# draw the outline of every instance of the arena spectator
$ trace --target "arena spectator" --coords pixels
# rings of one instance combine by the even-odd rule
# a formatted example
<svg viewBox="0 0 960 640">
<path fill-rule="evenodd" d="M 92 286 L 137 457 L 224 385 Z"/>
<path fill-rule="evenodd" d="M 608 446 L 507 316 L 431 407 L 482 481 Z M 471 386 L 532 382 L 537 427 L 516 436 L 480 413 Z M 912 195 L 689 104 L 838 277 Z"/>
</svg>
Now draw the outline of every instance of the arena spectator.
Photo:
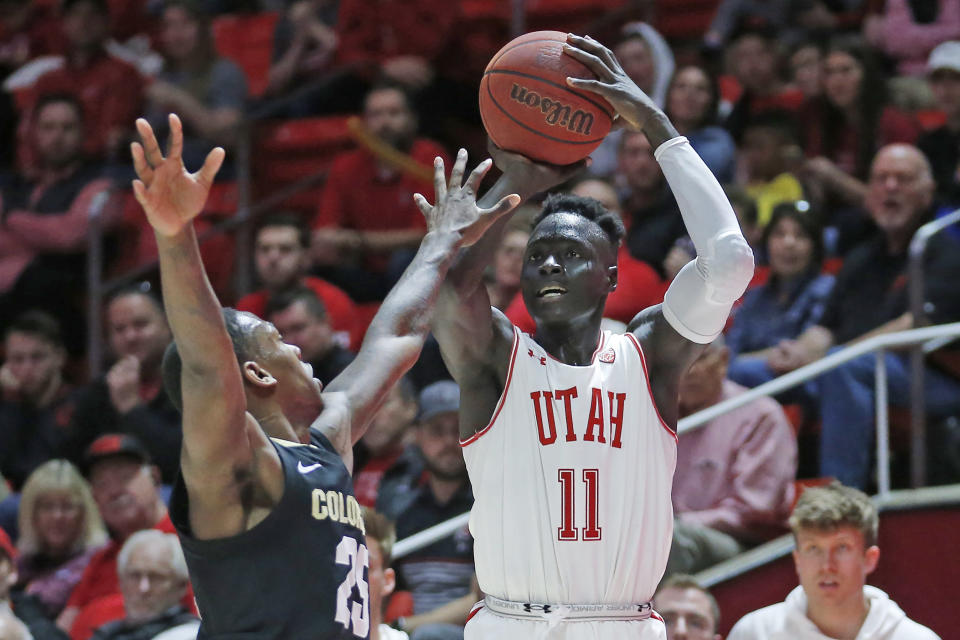
<svg viewBox="0 0 960 640">
<path fill-rule="evenodd" d="M 654 596 L 653 603 L 654 609 L 663 619 L 667 634 L 667 640 L 722 640 L 717 631 L 720 619 L 719 605 L 713 595 L 690 575 L 676 574 L 661 582 Z"/>
<path fill-rule="evenodd" d="M 725 339 L 732 355 L 728 375 L 732 381 L 752 388 L 776 377 L 767 360 L 781 340 L 794 339 L 821 320 L 826 302 L 834 283 L 834 276 L 820 273 L 823 254 L 822 233 L 807 202 L 779 204 L 764 232 L 764 246 L 770 269 L 767 283 L 747 291 L 742 304 L 734 313 Z"/>
<path fill-rule="evenodd" d="M 338 155 L 331 167 L 314 223 L 312 253 L 320 275 L 340 286 L 359 302 L 381 300 L 409 262 L 425 231 L 425 220 L 413 200 L 413 194 L 419 192 L 429 199 L 433 192 L 431 183 L 410 173 L 406 167 L 396 167 L 363 148 Z M 436 156 L 444 158 L 445 166 L 450 166 L 446 153 L 435 143 L 417 136 L 417 119 L 408 92 L 400 85 L 385 84 L 374 87 L 365 98 L 363 116 L 366 127 L 377 137 L 424 167 L 432 167 Z"/>
<path fill-rule="evenodd" d="M 196 2 L 173 0 L 164 3 L 160 41 L 165 67 L 146 88 L 147 120 L 161 140 L 169 133 L 168 114 L 177 113 L 183 123 L 184 135 L 182 155 L 186 166 L 192 171 L 201 167 L 210 147 L 221 146 L 229 150 L 234 146 L 237 136 L 236 128 L 241 119 L 247 96 L 246 79 L 241 69 L 233 62 L 217 55 L 209 18 Z M 229 178 L 232 172 L 220 170 L 220 179 Z"/>
<path fill-rule="evenodd" d="M 943 43 L 934 49 L 928 61 L 929 83 L 936 100 L 938 108 L 944 112 L 947 120 L 943 125 L 922 135 L 919 139 L 917 145 L 924 153 L 931 164 L 939 198 L 948 205 L 960 206 L 960 41 L 951 41 Z"/>
<path fill-rule="evenodd" d="M 806 489 L 798 501 L 789 520 L 796 547 L 792 554 L 800 584 L 790 592 L 785 601 L 747 614 L 731 630 L 727 640 L 819 640 L 823 638 L 869 638 L 877 640 L 940 640 L 934 632 L 911 620 L 882 590 L 865 584 L 867 576 L 875 570 L 881 552 L 877 545 L 879 520 L 876 508 L 867 496 L 854 489 L 834 483 L 826 487 Z"/>
<path fill-rule="evenodd" d="M 515 217 L 511 221 L 511 227 L 504 234 L 495 255 L 487 285 L 487 291 L 492 306 L 504 311 L 519 293 L 520 289 L 520 278 L 527 241 L 529 237 L 529 219 L 525 218 L 518 223 L 514 223 Z"/>
<path fill-rule="evenodd" d="M 338 334 L 338 340 L 350 342 L 356 311 L 354 303 L 343 290 L 319 278 L 307 275 L 310 265 L 310 232 L 301 217 L 290 213 L 278 213 L 265 217 L 255 231 L 254 264 L 258 280 L 264 288 L 245 295 L 236 304 L 237 310 L 250 312 L 261 318 L 265 316 L 268 298 L 302 286 L 313 290 L 325 306 L 333 328 Z"/>
<path fill-rule="evenodd" d="M 287 4 L 275 27 L 273 39 L 273 60 L 269 73 L 267 95 L 276 96 L 295 88 L 299 85 L 315 81 L 324 74 L 331 72 L 332 62 L 337 43 L 336 26 L 338 2 L 334 0 L 296 0 Z M 317 111 L 312 105 L 317 100 L 312 96 L 306 100 L 301 100 L 302 107 L 296 110 L 296 115 L 305 116 Z M 332 103 L 336 96 L 328 96 Z M 291 116 L 295 113 L 288 111 Z"/>
<path fill-rule="evenodd" d="M 662 277 L 663 261 L 675 240 L 686 234 L 675 199 L 668 187 L 660 166 L 654 158 L 654 150 L 642 132 L 625 131 L 621 138 L 615 182 L 622 207 L 624 223 L 627 228 L 626 245 L 634 258 L 648 264 Z"/>
<path fill-rule="evenodd" d="M 43 607 L 46 616 L 53 619 L 59 615 L 93 555 L 107 539 L 105 528 L 89 486 L 74 466 L 66 460 L 56 459 L 44 463 L 31 474 L 23 488 L 19 512 L 19 536 L 17 545 L 19 551 L 17 588 L 35 597 Z"/>
<path fill-rule="evenodd" d="M 642 22 L 629 22 L 621 28 L 618 42 L 612 48 L 624 71 L 635 83 L 661 107 L 666 104 L 667 88 L 675 68 L 675 62 L 672 50 L 661 34 L 649 24 Z M 592 162 L 588 168 L 590 175 L 608 178 L 616 171 L 618 151 L 623 130 L 614 129 L 605 138 L 601 144 L 591 155 Z"/>
<path fill-rule="evenodd" d="M 84 446 L 103 433 L 115 432 L 134 435 L 146 446 L 152 459 L 159 466 L 164 484 L 172 484 L 179 468 L 181 433 L 180 415 L 164 392 L 161 377 L 161 365 L 164 351 L 172 338 L 162 306 L 146 285 L 134 285 L 115 292 L 106 303 L 105 324 L 109 345 L 116 361 L 106 374 L 80 391 L 74 415 L 74 429 Z"/>
<path fill-rule="evenodd" d="M 793 483 L 797 467 L 797 445 L 792 429 L 781 407 L 773 399 L 763 397 L 716 418 L 698 429 L 679 435 L 677 467 L 673 485 L 675 524 L 666 574 L 696 572 L 734 556 L 748 547 L 780 533 L 785 523 L 793 497 Z M 679 390 L 679 410 L 681 418 L 743 393 L 747 390 L 726 378 L 729 350 L 719 340 L 709 345 L 681 379 Z"/>
<path fill-rule="evenodd" d="M 394 526 L 386 517 L 366 506 L 362 512 L 369 558 L 368 576 L 369 575 L 370 640 L 408 640 L 408 635 L 383 623 L 384 615 L 388 600 L 396 586 L 396 573 L 391 566 L 393 546 L 396 540 L 396 531 Z"/>
<path fill-rule="evenodd" d="M 800 117 L 805 126 L 803 146 L 809 160 L 805 165 L 807 185 L 821 195 L 816 199 L 862 206 L 866 191 L 865 183 L 871 160 L 878 149 L 894 142 L 914 143 L 920 131 L 912 117 L 889 104 L 885 81 L 877 68 L 873 55 L 859 38 L 845 37 L 832 40 L 826 51 L 824 61 L 824 90 L 821 97 L 805 104 Z"/>
<path fill-rule="evenodd" d="M 28 640 L 65 640 L 66 636 L 45 616 L 41 605 L 33 596 L 11 589 L 18 579 L 16 566 L 18 559 L 18 554 L 9 537 L 4 531 L 0 528 L 0 638 L 15 640 L 23 639 Z"/>
<path fill-rule="evenodd" d="M 872 46 L 882 51 L 895 62 L 897 71 L 901 75 L 922 75 L 925 71 L 927 57 L 938 44 L 960 38 L 960 3 L 944 0 L 921 1 L 915 0 L 886 0 L 882 13 L 866 16 L 863 26 L 864 36 Z"/>
<path fill-rule="evenodd" d="M 51 94 L 40 99 L 34 107 L 30 130 L 31 147 L 36 151 L 34 172 L 17 174 L 10 183 L 0 188 L 0 325 L 8 323 L 11 315 L 32 308 L 44 309 L 56 315 L 67 334 L 67 344 L 73 349 L 83 342 L 83 316 L 81 295 L 85 287 L 84 260 L 91 209 L 98 207 L 104 212 L 103 226 L 108 229 L 116 220 L 114 208 L 105 206 L 111 183 L 103 175 L 101 165 L 85 158 L 82 146 L 90 127 L 84 127 L 84 111 L 77 99 L 67 94 Z"/>
<path fill-rule="evenodd" d="M 29 61 L 41 56 L 61 54 L 63 45 L 63 33 L 59 22 L 49 6 L 41 6 L 28 0 L 8 0 L 0 5 L 0 63 L 0 80 L 4 79 L 11 73 Z"/>
<path fill-rule="evenodd" d="M 94 632 L 93 640 L 148 640 L 161 637 L 165 640 L 195 640 L 199 626 L 199 618 L 181 604 L 189 589 L 189 577 L 184 556 L 176 535 L 152 529 L 133 533 L 122 547 L 117 558 L 117 568 L 125 613 L 125 618 L 104 624 Z"/>
<path fill-rule="evenodd" d="M 92 157 L 105 157 L 110 160 L 118 159 L 126 152 L 125 145 L 131 136 L 135 119 L 142 112 L 144 80 L 134 66 L 110 55 L 105 48 L 109 32 L 109 9 L 107 0 L 65 0 L 61 5 L 62 22 L 66 48 L 64 64 L 40 76 L 29 92 L 25 107 L 28 113 L 37 113 L 33 103 L 47 94 L 66 93 L 74 96 L 82 105 L 82 116 L 86 125 L 82 141 L 84 153 Z M 18 154 L 23 167 L 32 169 L 34 156 L 27 147 Z M 21 131 L 29 131 L 32 127 L 31 118 L 22 118 Z"/>
<path fill-rule="evenodd" d="M 733 180 L 736 161 L 736 146 L 730 134 L 718 125 L 719 89 L 716 78 L 703 66 L 688 65 L 679 69 L 674 75 L 668 87 L 664 111 L 681 134 L 687 137 L 690 143 L 721 183 L 727 183 Z"/>
<path fill-rule="evenodd" d="M 353 477 L 354 493 L 359 503 L 372 508 L 376 504 L 379 487 L 384 475 L 403 455 L 412 435 L 411 430 L 418 414 L 417 394 L 411 377 L 407 375 L 400 379 L 387 396 L 383 404 L 375 415 L 362 439 L 354 448 L 354 472 Z"/>
<path fill-rule="evenodd" d="M 804 41 L 797 44 L 792 50 L 789 57 L 790 77 L 791 83 L 799 89 L 803 95 L 805 100 L 811 100 L 821 95 L 823 80 L 823 59 L 824 53 L 821 45 L 815 41 Z"/>
<path fill-rule="evenodd" d="M 740 85 L 742 91 L 725 122 L 725 126 L 734 138 L 739 141 L 746 125 L 751 119 L 766 111 L 785 111 L 792 114 L 799 111 L 803 103 L 803 94 L 797 89 L 786 84 L 781 76 L 782 61 L 776 31 L 762 26 L 742 29 L 731 43 L 728 56 L 731 73 Z"/>
<path fill-rule="evenodd" d="M 420 413 L 416 430 L 416 443 L 421 454 L 419 461 L 409 458 L 403 459 L 383 478 L 377 502 L 377 510 L 395 521 L 398 537 L 404 538 L 471 510 L 473 497 L 459 442 L 459 388 L 453 381 L 440 381 L 422 390 L 419 400 Z M 472 582 L 474 573 L 472 539 L 466 526 L 449 536 L 403 558 L 396 566 L 401 588 L 412 592 L 413 612 L 417 617 L 415 629 L 412 618 L 402 627 L 411 632 L 411 638 L 463 638 L 462 627 L 475 600 Z"/>
<path fill-rule="evenodd" d="M 921 326 L 910 314 L 907 299 L 907 250 L 916 229 L 931 216 L 934 187 L 930 167 L 920 150 L 908 145 L 898 144 L 885 147 L 877 153 L 870 172 L 865 208 L 880 231 L 847 255 L 820 321 L 803 332 L 797 339 L 779 342 L 766 361 L 777 374 L 788 372 L 824 356 L 830 348 L 878 335 Z M 849 486 L 867 487 L 869 477 L 874 425 L 875 354 L 866 354 L 827 372 L 818 383 L 822 427 L 820 439 L 820 475 L 836 477 Z M 956 240 L 947 234 L 938 234 L 929 242 L 925 256 L 925 311 L 931 324 L 960 320 L 957 290 L 960 254 Z M 947 414 L 957 409 L 960 381 L 934 366 L 926 366 L 925 389 L 928 412 L 934 416 Z M 904 354 L 887 352 L 886 363 L 889 400 L 893 406 L 907 406 L 909 391 L 909 370 Z"/>
<path fill-rule="evenodd" d="M 6 358 L 0 371 L 0 470 L 18 492 L 30 474 L 42 464 L 54 458 L 71 456 L 74 445 L 70 419 L 77 396 L 63 378 L 66 353 L 57 321 L 43 312 L 29 311 L 18 318 L 8 327 L 4 340 Z"/>
<path fill-rule="evenodd" d="M 137 531 L 148 529 L 157 529 L 166 533 L 175 533 L 165 505 L 158 490 L 160 486 L 159 471 L 151 464 L 148 451 L 134 436 L 122 434 L 106 434 L 96 439 L 87 449 L 84 456 L 84 471 L 89 479 L 93 496 L 110 535 L 108 543 L 92 557 L 77 585 L 71 593 L 65 608 L 57 619 L 57 626 L 71 633 L 72 640 L 85 640 L 89 635 L 84 627 L 96 628 L 103 623 L 121 617 L 109 606 L 111 598 L 120 593 L 117 570 L 117 558 L 124 541 Z M 187 606 L 192 604 L 192 593 L 184 599 Z M 91 619 L 98 619 L 98 623 L 92 623 Z"/>
<path fill-rule="evenodd" d="M 792 171 L 801 162 L 802 152 L 798 144 L 789 114 L 770 111 L 758 115 L 745 125 L 740 150 L 746 181 L 745 187 L 748 194 L 757 204 L 757 223 L 763 228 L 769 222 L 775 205 L 785 202 L 792 202 L 804 199 L 803 187 Z"/>
<path fill-rule="evenodd" d="M 353 361 L 355 355 L 336 341 L 326 308 L 314 291 L 308 288 L 300 288 L 274 296 L 268 302 L 265 319 L 272 322 L 286 342 L 300 348 L 302 360 L 312 366 L 314 376 L 326 386 Z"/>
</svg>

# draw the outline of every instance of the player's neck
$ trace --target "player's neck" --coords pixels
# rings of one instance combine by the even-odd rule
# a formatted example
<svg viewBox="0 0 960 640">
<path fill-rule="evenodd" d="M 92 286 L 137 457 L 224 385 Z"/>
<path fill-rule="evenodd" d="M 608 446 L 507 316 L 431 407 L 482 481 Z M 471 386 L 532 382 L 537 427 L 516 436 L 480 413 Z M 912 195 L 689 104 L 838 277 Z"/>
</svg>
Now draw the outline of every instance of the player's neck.
<svg viewBox="0 0 960 640">
<path fill-rule="evenodd" d="M 268 437 L 276 438 L 293 442 L 301 442 L 300 435 L 288 419 L 278 407 L 273 407 L 272 410 L 268 410 L 252 413 Z"/>
<path fill-rule="evenodd" d="M 578 366 L 589 365 L 600 341 L 600 317 L 599 313 L 591 317 L 558 323 L 538 323 L 535 338 L 538 343 L 551 355 L 565 364 Z"/>
<path fill-rule="evenodd" d="M 820 604 L 816 606 L 808 606 L 807 616 L 825 636 L 839 640 L 855 640 L 869 612 L 870 604 L 864 596 L 859 595 L 851 601 L 832 604 Z"/>
</svg>

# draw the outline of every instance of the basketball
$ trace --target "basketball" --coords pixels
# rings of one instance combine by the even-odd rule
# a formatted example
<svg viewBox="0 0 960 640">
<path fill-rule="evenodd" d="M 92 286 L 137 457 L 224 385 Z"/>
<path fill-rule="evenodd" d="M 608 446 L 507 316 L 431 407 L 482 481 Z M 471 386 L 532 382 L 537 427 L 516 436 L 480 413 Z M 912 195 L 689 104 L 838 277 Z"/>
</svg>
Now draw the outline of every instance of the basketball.
<svg viewBox="0 0 960 640">
<path fill-rule="evenodd" d="M 567 85 L 566 77 L 594 79 L 595 75 L 585 65 L 563 53 L 562 45 L 566 40 L 566 34 L 558 31 L 539 31 L 526 34 L 511 41 L 495 54 L 486 68 L 480 84 L 479 107 L 485 129 L 494 143 L 503 149 L 521 154 L 533 160 L 559 165 L 571 164 L 588 156 L 610 131 L 615 111 L 607 101 L 595 93 L 575 89 Z"/>
</svg>

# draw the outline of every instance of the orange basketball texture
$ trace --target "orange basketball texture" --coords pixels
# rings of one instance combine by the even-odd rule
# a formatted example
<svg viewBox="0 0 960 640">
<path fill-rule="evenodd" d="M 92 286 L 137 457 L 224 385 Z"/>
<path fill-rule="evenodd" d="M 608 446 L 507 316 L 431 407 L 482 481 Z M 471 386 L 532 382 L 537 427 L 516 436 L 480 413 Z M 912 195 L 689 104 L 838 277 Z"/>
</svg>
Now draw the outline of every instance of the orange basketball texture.
<svg viewBox="0 0 960 640">
<path fill-rule="evenodd" d="M 597 94 L 572 88 L 566 82 L 567 77 L 594 79 L 595 75 L 585 65 L 563 53 L 562 45 L 566 40 L 566 34 L 555 31 L 537 31 L 515 38 L 494 55 L 487 67 L 480 83 L 479 102 L 480 111 L 486 131 L 496 145 L 506 150 L 516 152 L 534 160 L 560 165 L 573 163 L 589 155 L 610 131 L 615 112 L 609 103 Z"/>
</svg>

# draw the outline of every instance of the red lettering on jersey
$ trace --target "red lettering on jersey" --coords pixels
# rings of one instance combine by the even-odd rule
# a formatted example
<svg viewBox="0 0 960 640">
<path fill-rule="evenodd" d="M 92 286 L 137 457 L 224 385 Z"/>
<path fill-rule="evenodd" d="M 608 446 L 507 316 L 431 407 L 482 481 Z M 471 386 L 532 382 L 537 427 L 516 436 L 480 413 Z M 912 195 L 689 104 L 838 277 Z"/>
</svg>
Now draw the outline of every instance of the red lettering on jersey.
<svg viewBox="0 0 960 640">
<path fill-rule="evenodd" d="M 555 391 L 556 399 L 562 399 L 564 403 L 564 408 L 566 424 L 566 442 L 576 441 L 577 439 L 574 429 L 572 418 L 572 409 L 571 402 L 573 398 L 577 398 L 578 395 L 576 387 L 570 387 L 572 388 Z"/>
<path fill-rule="evenodd" d="M 621 448 L 621 436 L 623 420 L 623 413 L 626 394 L 622 393 L 615 394 L 611 391 L 608 391 L 609 407 L 609 418 L 611 426 L 612 439 L 611 446 L 615 448 Z M 614 408 L 614 400 L 618 401 L 616 411 Z"/>
<path fill-rule="evenodd" d="M 535 415 L 538 427 L 538 433 L 541 444 L 546 445 L 553 444 L 556 440 L 557 436 L 554 413 L 553 412 L 553 400 L 552 393 L 548 391 L 546 392 L 531 392 L 530 397 L 533 402 L 535 411 Z M 549 433 L 545 433 L 540 405 L 540 400 L 541 394 L 545 399 L 545 401 Z"/>
<path fill-rule="evenodd" d="M 592 388 L 592 395 L 590 411 L 590 416 L 587 425 L 586 433 L 583 439 L 586 441 L 594 441 L 594 428 L 597 427 L 599 432 L 596 440 L 601 443 L 606 443 L 604 432 L 604 422 L 602 396 L 601 390 L 597 388 Z"/>
</svg>

